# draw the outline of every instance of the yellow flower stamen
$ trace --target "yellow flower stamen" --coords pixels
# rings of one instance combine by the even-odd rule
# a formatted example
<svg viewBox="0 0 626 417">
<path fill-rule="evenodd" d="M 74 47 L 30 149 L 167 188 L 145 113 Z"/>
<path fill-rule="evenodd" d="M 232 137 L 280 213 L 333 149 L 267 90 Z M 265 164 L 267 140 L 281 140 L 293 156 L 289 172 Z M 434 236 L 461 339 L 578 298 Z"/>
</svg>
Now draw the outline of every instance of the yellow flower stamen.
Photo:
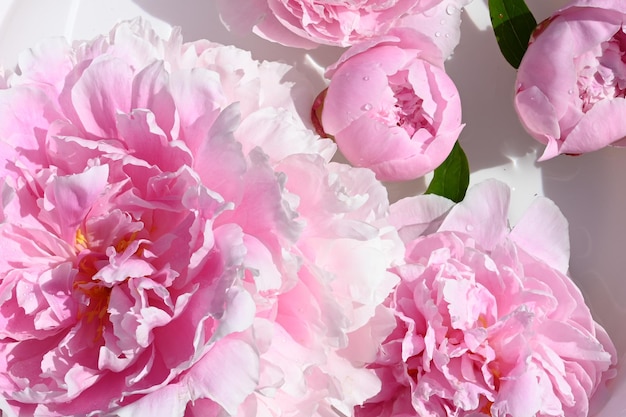
<svg viewBox="0 0 626 417">
<path fill-rule="evenodd" d="M 88 247 L 88 243 L 86 237 L 80 228 L 78 228 L 76 232 L 75 241 L 75 247 L 78 249 L 85 249 Z"/>
</svg>

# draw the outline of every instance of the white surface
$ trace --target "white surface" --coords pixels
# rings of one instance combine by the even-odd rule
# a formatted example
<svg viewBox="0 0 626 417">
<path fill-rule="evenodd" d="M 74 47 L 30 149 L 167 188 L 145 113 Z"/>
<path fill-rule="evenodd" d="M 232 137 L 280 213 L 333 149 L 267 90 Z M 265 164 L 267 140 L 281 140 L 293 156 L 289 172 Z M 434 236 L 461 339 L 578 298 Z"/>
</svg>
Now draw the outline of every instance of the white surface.
<svg viewBox="0 0 626 417">
<path fill-rule="evenodd" d="M 621 213 L 626 213 L 626 194 L 621 180 L 626 177 L 626 149 L 613 148 L 578 157 L 564 156 L 538 164 L 535 159 L 542 147 L 524 132 L 513 110 L 512 101 L 515 72 L 501 56 L 490 28 L 485 0 L 475 0 L 464 14 L 461 43 L 447 66 L 450 75 L 456 82 L 461 94 L 466 127 L 460 138 L 469 159 L 473 183 L 489 177 L 496 177 L 509 183 L 513 189 L 513 207 L 511 219 L 513 224 L 535 195 L 545 195 L 556 202 L 569 220 L 572 246 L 571 275 L 583 291 L 596 319 L 604 325 L 616 343 L 620 356 L 626 352 L 626 332 L 620 331 L 626 316 L 626 280 L 623 276 L 626 269 L 626 221 Z M 88 39 L 100 33 L 106 33 L 116 21 L 141 15 L 148 18 L 162 35 L 167 35 L 169 24 L 182 26 L 185 40 L 205 38 L 218 42 L 232 44 L 252 51 L 256 59 L 282 59 L 308 71 L 314 83 L 321 89 L 324 81 L 307 65 L 312 61 L 324 66 L 333 62 L 341 50 L 334 48 L 320 48 L 309 53 L 287 48 L 251 36 L 235 38 L 221 26 L 212 0 L 109 0 L 105 1 L 91 0 L 1 0 L 0 5 L 0 61 L 6 68 L 15 65 L 18 52 L 32 45 L 44 36 L 62 35 L 75 39 Z M 565 2 L 562 0 L 527 0 L 540 21 Z M 418 180 L 411 183 L 389 185 L 390 193 L 393 198 L 424 190 L 425 180 Z"/>
</svg>

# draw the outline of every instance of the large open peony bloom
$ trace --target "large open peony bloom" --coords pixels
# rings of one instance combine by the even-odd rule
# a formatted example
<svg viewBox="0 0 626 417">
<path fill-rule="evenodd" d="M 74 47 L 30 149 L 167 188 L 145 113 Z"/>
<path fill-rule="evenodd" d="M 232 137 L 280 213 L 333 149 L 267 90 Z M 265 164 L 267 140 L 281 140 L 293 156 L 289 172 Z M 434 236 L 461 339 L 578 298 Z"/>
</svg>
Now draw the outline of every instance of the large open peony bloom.
<svg viewBox="0 0 626 417">
<path fill-rule="evenodd" d="M 140 20 L 117 25 L 109 35 L 71 46 L 61 39 L 51 39 L 20 55 L 18 72 L 5 77 L 0 94 L 0 248 L 0 388 L 10 415 L 51 416 L 141 416 L 291 415 L 306 407 L 311 415 L 361 403 L 381 389 L 377 376 L 361 367 L 372 351 L 348 358 L 346 353 L 365 337 L 379 341 L 386 335 L 369 321 L 398 278 L 386 272 L 401 253 L 397 234 L 386 222 L 387 200 L 385 191 L 370 172 L 328 162 L 336 149 L 330 141 L 320 140 L 301 122 L 312 96 L 289 81 L 296 76 L 287 65 L 255 62 L 244 51 L 200 41 L 184 45 L 177 30 L 164 41 Z M 358 375 L 360 384 L 350 383 Z"/>
<path fill-rule="evenodd" d="M 549 159 L 561 154 L 577 154 L 594 151 L 609 145 L 626 146 L 626 124 L 623 116 L 626 111 L 626 64 L 624 57 L 626 50 L 626 34 L 624 27 L 626 20 L 626 2 L 619 0 L 575 0 L 539 25 L 519 67 L 515 100 L 515 106 L 522 124 L 535 139 L 547 145 L 541 159 Z"/>
<path fill-rule="evenodd" d="M 396 26 L 402 17 L 413 14 L 420 14 L 426 11 L 431 15 L 435 13 L 432 8 L 440 4 L 443 0 L 358 0 L 354 1 L 318 0 L 218 0 L 221 18 L 228 27 L 236 31 L 253 31 L 260 36 L 287 46 L 306 48 L 313 48 L 320 44 L 343 46 L 349 46 L 372 37 L 383 34 L 390 28 Z M 452 28 L 459 25 L 456 21 L 442 26 L 440 30 L 445 30 L 448 25 Z"/>
<path fill-rule="evenodd" d="M 395 269 L 402 279 L 388 303 L 396 317 L 397 326 L 381 346 L 377 359 L 371 366 L 382 380 L 383 388 L 378 395 L 356 410 L 356 416 L 434 416 L 500 417 L 587 416 L 591 398 L 615 372 L 610 368 L 616 360 L 615 348 L 605 332 L 593 319 L 578 289 L 566 275 L 569 259 L 569 245 L 566 220 L 552 202 L 546 199 L 538 199 L 514 228 L 509 230 L 507 220 L 509 190 L 503 183 L 488 181 L 470 189 L 464 201 L 455 206 L 448 200 L 435 196 L 421 196 L 402 200 L 392 206 L 392 220 L 406 244 L 406 265 Z"/>
</svg>

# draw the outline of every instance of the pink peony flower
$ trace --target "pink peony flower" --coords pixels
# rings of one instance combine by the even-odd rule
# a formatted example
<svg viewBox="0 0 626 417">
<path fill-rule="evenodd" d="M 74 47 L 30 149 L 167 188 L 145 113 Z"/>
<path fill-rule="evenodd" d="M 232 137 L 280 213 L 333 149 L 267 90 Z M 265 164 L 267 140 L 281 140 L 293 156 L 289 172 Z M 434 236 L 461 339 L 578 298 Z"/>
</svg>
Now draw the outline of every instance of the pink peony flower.
<svg viewBox="0 0 626 417">
<path fill-rule="evenodd" d="M 522 124 L 533 137 L 547 146 L 541 160 L 551 159 L 559 154 L 577 154 L 594 151 L 609 145 L 624 146 L 622 139 L 626 136 L 626 124 L 621 116 L 626 110 L 626 67 L 623 56 L 626 50 L 626 34 L 623 28 L 626 18 L 626 5 L 623 1 L 600 0 L 576 0 L 557 12 L 536 30 L 518 71 L 515 106 Z"/>
<path fill-rule="evenodd" d="M 354 46 L 344 53 L 336 63 L 328 69 L 326 74 L 331 80 L 324 99 L 321 114 L 321 126 L 325 134 L 333 136 L 340 150 L 353 165 L 372 169 L 380 181 L 391 181 L 415 179 L 433 170 L 443 162 L 450 152 L 462 129 L 461 120 L 461 104 L 458 92 L 453 82 L 445 72 L 440 51 L 426 36 L 410 29 L 392 30 L 388 35 Z"/>
<path fill-rule="evenodd" d="M 372 37 L 383 34 L 390 28 L 396 25 L 401 18 L 409 14 L 431 13 L 431 9 L 441 3 L 443 0 L 360 0 L 356 1 L 280 0 L 251 0 L 237 1 L 219 0 L 219 6 L 221 19 L 229 29 L 242 32 L 253 30 L 257 35 L 284 45 L 303 48 L 313 48 L 320 44 L 343 46 L 349 46 Z"/>
<path fill-rule="evenodd" d="M 604 388 L 604 381 L 614 375 L 615 348 L 605 332 L 593 319 L 579 290 L 566 275 L 569 259 L 569 247 L 566 221 L 552 201 L 541 198 L 536 201 L 512 231 L 506 226 L 510 190 L 503 184 L 492 180 L 471 188 L 464 201 L 457 205 L 438 196 L 420 196 L 402 200 L 392 206 L 391 217 L 406 245 L 406 264 L 395 269 L 402 280 L 387 303 L 396 317 L 396 328 L 381 346 L 377 359 L 371 366 L 382 380 L 383 388 L 378 395 L 356 410 L 356 416 L 510 416 L 521 417 L 544 416 L 588 416 L 590 397 Z"/>
<path fill-rule="evenodd" d="M 297 77 L 286 64 L 254 62 L 246 52 L 201 41 L 184 45 L 177 30 L 164 41 L 140 20 L 119 24 L 106 36 L 69 46 L 63 39 L 49 39 L 19 57 L 19 71 L 3 80 L 7 87 L 0 90 L 0 248 L 0 389 L 10 415 L 53 416 L 168 416 L 252 415 L 265 409 L 267 415 L 293 415 L 292 410 L 309 407 L 312 416 L 336 407 L 358 405 L 381 389 L 374 371 L 363 369 L 364 359 L 345 354 L 366 336 L 382 341 L 385 322 L 374 313 L 398 279 L 386 270 L 400 257 L 402 245 L 386 219 L 388 206 L 385 190 L 368 171 L 329 163 L 335 145 L 312 134 L 300 117 L 312 99 L 310 92 L 285 80 Z M 348 375 L 359 375 L 361 385 L 351 385 Z"/>
</svg>

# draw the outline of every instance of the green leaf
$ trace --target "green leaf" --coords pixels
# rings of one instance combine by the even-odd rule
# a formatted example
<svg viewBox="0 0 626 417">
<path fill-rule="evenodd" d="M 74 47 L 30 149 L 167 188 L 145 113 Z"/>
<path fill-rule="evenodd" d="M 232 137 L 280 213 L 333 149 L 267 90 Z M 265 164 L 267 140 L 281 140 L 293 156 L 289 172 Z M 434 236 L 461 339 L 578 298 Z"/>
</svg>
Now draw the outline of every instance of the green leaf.
<svg viewBox="0 0 626 417">
<path fill-rule="evenodd" d="M 434 176 L 425 193 L 439 195 L 447 198 L 455 202 L 460 202 L 464 197 L 469 184 L 469 165 L 466 155 L 457 141 L 448 157 L 444 161 L 434 172 Z"/>
<path fill-rule="evenodd" d="M 489 0 L 488 2 L 492 26 L 500 49 L 504 57 L 513 67 L 517 69 L 528 46 L 528 43 L 532 33 L 537 26 L 537 23 L 534 17 L 523 0 Z"/>
</svg>

